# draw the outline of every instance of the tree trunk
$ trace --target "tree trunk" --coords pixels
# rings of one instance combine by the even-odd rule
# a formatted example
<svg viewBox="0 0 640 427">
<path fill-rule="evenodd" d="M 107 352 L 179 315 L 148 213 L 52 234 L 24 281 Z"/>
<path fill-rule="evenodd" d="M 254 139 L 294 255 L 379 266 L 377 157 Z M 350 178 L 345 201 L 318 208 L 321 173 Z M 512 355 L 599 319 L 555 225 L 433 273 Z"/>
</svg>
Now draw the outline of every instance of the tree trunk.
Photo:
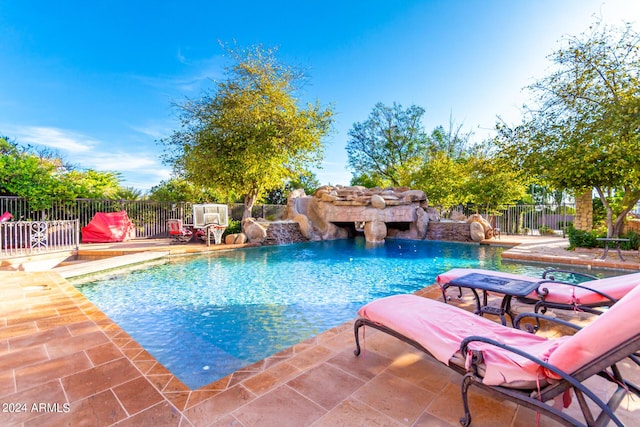
<svg viewBox="0 0 640 427">
<path fill-rule="evenodd" d="M 251 217 L 251 212 L 257 198 L 258 191 L 257 190 L 253 190 L 249 193 L 244 195 L 244 208 L 242 220 L 244 221 L 246 219 Z"/>
<path fill-rule="evenodd" d="M 599 187 L 595 187 L 602 201 L 607 213 L 607 237 L 619 237 L 622 232 L 624 224 L 624 221 L 627 215 L 633 208 L 638 201 L 639 196 L 638 195 L 625 187 L 625 196 L 623 202 L 624 209 L 618 215 L 614 220 L 613 208 L 612 208 L 604 194 Z M 629 198 L 628 194 L 632 194 Z"/>
</svg>

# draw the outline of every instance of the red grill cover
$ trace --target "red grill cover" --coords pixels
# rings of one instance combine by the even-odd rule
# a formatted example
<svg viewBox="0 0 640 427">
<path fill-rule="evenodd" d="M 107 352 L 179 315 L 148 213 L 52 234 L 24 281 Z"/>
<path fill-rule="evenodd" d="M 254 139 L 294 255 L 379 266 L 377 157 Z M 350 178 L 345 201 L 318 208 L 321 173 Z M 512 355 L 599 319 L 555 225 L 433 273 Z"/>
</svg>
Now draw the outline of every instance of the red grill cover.
<svg viewBox="0 0 640 427">
<path fill-rule="evenodd" d="M 121 242 L 135 238 L 135 228 L 129 219 L 126 211 L 105 213 L 100 212 L 96 213 L 93 218 L 86 226 L 82 228 L 82 243 L 98 243 Z"/>
</svg>

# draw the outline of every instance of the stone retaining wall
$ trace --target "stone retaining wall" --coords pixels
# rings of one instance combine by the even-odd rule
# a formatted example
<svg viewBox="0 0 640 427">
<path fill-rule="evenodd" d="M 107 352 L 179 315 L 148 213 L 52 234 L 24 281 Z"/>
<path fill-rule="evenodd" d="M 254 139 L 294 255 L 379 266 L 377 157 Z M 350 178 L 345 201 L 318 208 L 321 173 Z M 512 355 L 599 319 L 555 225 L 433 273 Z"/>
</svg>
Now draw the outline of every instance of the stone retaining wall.
<svg viewBox="0 0 640 427">
<path fill-rule="evenodd" d="M 459 241 L 464 242 L 472 242 L 470 231 L 470 224 L 465 222 L 449 222 L 445 221 L 437 222 L 429 221 L 427 229 L 427 240 Z"/>
</svg>

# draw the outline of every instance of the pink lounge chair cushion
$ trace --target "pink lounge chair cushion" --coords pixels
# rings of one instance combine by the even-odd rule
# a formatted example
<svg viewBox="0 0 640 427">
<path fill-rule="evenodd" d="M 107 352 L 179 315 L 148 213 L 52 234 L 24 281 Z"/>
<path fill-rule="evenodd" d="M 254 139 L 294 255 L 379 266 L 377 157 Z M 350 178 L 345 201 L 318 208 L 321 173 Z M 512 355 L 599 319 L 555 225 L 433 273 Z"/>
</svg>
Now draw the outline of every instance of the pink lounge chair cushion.
<svg viewBox="0 0 640 427">
<path fill-rule="evenodd" d="M 574 303 L 588 305 L 596 305 L 603 302 L 608 302 L 609 300 L 598 294 L 588 290 L 560 284 L 544 283 L 543 287 L 549 289 L 549 294 L 545 298 L 546 301 L 570 304 Z M 621 299 L 640 284 L 640 273 L 635 273 L 584 282 L 582 285 L 595 289 L 609 295 L 617 300 Z"/>
<path fill-rule="evenodd" d="M 567 285 L 555 284 L 547 282 L 543 284 L 543 287 L 548 289 L 549 293 L 545 298 L 546 301 L 564 304 L 573 304 L 596 305 L 603 302 L 609 301 L 600 295 L 585 289 L 573 287 Z M 585 282 L 583 285 L 603 292 L 616 299 L 620 299 L 630 291 L 640 284 L 640 273 L 634 273 L 621 276 L 611 277 Z M 472 269 L 456 268 L 437 276 L 436 281 L 441 287 L 445 284 L 458 277 L 473 273 L 478 273 L 535 282 L 539 281 L 540 279 L 522 275 L 479 269 Z M 538 295 L 535 291 L 527 296 L 532 299 L 539 299 Z"/>
<path fill-rule="evenodd" d="M 593 322 L 562 343 L 549 357 L 549 362 L 567 372 L 571 373 L 582 366 L 640 333 L 640 286 L 633 289 Z"/>
<path fill-rule="evenodd" d="M 361 308 L 357 314 L 375 323 L 384 325 L 421 344 L 438 360 L 448 365 L 450 360 L 459 350 L 461 341 L 468 336 L 475 335 L 491 338 L 509 345 L 519 348 L 544 360 L 568 337 L 551 340 L 522 331 L 506 327 L 490 320 L 478 316 L 454 306 L 414 295 L 396 295 L 374 301 Z M 490 385 L 497 385 L 522 381 L 529 382 L 545 376 L 536 364 L 520 356 L 491 345 L 480 343 L 473 343 L 470 348 L 482 351 L 486 367 L 485 376 L 483 382 Z"/>
</svg>

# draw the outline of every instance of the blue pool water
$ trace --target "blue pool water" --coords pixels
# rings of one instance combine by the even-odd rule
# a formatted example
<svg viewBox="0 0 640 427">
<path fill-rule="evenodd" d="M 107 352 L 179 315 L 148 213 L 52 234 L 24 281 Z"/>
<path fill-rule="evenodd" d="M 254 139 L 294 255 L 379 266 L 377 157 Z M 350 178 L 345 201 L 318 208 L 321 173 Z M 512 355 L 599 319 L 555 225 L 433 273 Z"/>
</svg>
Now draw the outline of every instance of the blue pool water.
<svg viewBox="0 0 640 427">
<path fill-rule="evenodd" d="M 165 264 L 86 284 L 79 287 L 86 296 L 183 382 L 194 390 L 239 369 L 356 317 L 357 309 L 373 299 L 400 293 L 411 293 L 433 283 L 437 274 L 456 267 L 477 267 L 539 276 L 544 267 L 509 263 L 502 264 L 499 255 L 503 248 L 429 241 L 389 240 L 382 246 L 367 247 L 363 238 L 246 249 L 171 260 Z"/>
</svg>

